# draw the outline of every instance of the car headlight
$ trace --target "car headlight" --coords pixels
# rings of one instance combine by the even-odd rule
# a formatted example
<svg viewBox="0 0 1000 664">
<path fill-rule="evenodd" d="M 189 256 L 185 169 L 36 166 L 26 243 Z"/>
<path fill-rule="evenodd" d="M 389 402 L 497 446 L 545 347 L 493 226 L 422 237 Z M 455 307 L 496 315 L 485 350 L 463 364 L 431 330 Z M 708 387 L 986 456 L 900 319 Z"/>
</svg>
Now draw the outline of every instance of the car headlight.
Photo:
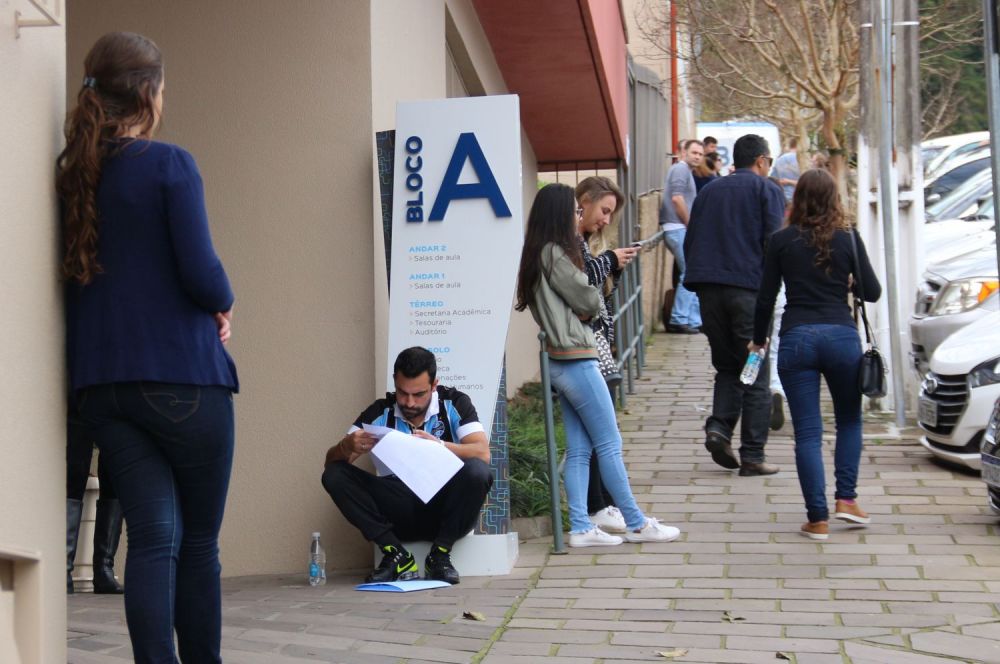
<svg viewBox="0 0 1000 664">
<path fill-rule="evenodd" d="M 930 314 L 935 315 L 943 315 L 959 313 L 973 309 L 978 306 L 1000 288 L 1000 281 L 994 277 L 975 277 L 968 279 L 952 282 L 945 286 L 935 299 Z"/>
<path fill-rule="evenodd" d="M 1000 383 L 1000 358 L 994 358 L 975 367 L 968 375 L 968 385 L 971 388 Z"/>
</svg>

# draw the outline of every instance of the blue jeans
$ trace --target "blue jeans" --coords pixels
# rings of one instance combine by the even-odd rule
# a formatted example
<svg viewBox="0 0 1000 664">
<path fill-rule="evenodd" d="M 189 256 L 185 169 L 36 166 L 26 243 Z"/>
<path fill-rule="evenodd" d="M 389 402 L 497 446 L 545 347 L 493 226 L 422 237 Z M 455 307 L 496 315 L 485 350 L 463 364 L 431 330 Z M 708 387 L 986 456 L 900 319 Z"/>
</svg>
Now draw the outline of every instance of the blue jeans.
<svg viewBox="0 0 1000 664">
<path fill-rule="evenodd" d="M 684 239 L 686 235 L 686 228 L 670 230 L 664 230 L 664 239 L 668 249 L 672 252 L 680 274 L 679 280 L 675 287 L 675 297 L 671 313 L 670 322 L 672 324 L 700 327 L 702 323 L 698 296 L 684 287 L 683 282 L 686 272 L 686 261 L 683 250 Z"/>
<path fill-rule="evenodd" d="M 567 442 L 564 478 L 569 510 L 570 529 L 571 533 L 581 533 L 593 528 L 587 509 L 587 499 L 591 453 L 596 451 L 601 477 L 605 487 L 622 513 L 629 529 L 636 529 L 645 525 L 645 517 L 637 505 L 631 490 L 622 456 L 622 442 L 610 393 L 595 360 L 550 361 L 551 380 L 559 395 Z"/>
<path fill-rule="evenodd" d="M 134 659 L 138 663 L 174 664 L 178 661 L 204 663 L 221 662 L 221 597 L 218 537 L 222 521 L 234 451 L 233 401 L 229 388 L 155 383 L 117 383 L 84 388 L 78 392 L 79 415 L 93 428 L 102 464 L 106 464 L 125 515 L 128 537 L 124 603 Z M 175 630 L 178 644 L 177 655 L 174 648 Z"/>
<path fill-rule="evenodd" d="M 846 325 L 815 324 L 797 326 L 782 334 L 778 358 L 778 371 L 786 396 L 795 434 L 796 467 L 810 522 L 829 520 L 829 512 L 826 499 L 822 443 L 823 425 L 820 410 L 820 375 L 825 378 L 833 402 L 836 431 L 834 458 L 836 484 L 835 499 L 853 499 L 857 496 L 856 489 L 862 444 L 861 396 L 858 386 L 858 368 L 862 353 L 858 330 Z"/>
</svg>

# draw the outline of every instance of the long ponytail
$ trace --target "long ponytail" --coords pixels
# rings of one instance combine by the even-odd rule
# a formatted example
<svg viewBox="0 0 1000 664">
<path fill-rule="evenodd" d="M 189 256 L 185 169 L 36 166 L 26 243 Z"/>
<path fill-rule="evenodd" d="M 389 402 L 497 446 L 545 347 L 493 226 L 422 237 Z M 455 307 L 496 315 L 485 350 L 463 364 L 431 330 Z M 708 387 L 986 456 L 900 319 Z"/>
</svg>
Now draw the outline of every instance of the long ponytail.
<svg viewBox="0 0 1000 664">
<path fill-rule="evenodd" d="M 159 50 L 152 41 L 138 34 L 117 32 L 105 35 L 97 41 L 85 60 L 85 79 L 77 98 L 77 106 L 68 114 L 65 128 L 66 146 L 57 159 L 56 190 L 63 207 L 63 256 L 61 270 L 64 278 L 86 285 L 102 272 L 97 256 L 99 217 L 96 199 L 102 164 L 114 145 L 110 140 L 137 126 L 142 135 L 152 134 L 158 119 L 155 100 L 163 79 L 162 58 Z"/>
<path fill-rule="evenodd" d="M 69 115 L 65 129 L 67 143 L 58 160 L 57 192 L 63 203 L 63 225 L 64 247 L 62 273 L 65 278 L 87 284 L 102 270 L 97 261 L 98 218 L 96 202 L 96 194 L 102 160 L 102 127 L 107 123 L 104 111 L 96 92 L 92 87 L 84 86 L 78 95 L 77 106 Z"/>
</svg>

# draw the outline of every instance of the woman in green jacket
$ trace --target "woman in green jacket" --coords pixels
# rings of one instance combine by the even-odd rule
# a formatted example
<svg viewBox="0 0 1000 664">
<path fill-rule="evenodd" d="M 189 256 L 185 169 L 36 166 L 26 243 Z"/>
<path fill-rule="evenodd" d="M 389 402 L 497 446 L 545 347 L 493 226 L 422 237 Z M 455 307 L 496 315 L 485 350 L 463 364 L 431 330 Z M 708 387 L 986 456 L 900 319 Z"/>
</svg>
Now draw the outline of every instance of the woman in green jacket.
<svg viewBox="0 0 1000 664">
<path fill-rule="evenodd" d="M 602 301 L 601 291 L 588 283 L 577 233 L 576 203 L 573 189 L 563 184 L 549 184 L 539 191 L 529 214 L 526 236 L 521 258 L 517 289 L 517 310 L 530 309 L 533 317 L 546 334 L 552 384 L 558 390 L 567 439 L 567 454 L 564 475 L 570 518 L 570 546 L 618 545 L 623 538 L 603 532 L 589 520 L 587 508 L 587 492 L 591 453 L 596 452 L 603 482 L 624 516 L 627 528 L 623 539 L 632 542 L 663 542 L 677 539 L 680 530 L 643 515 L 632 494 L 622 456 L 622 443 L 610 394 L 599 371 L 593 330 L 587 322 L 599 313 Z"/>
</svg>

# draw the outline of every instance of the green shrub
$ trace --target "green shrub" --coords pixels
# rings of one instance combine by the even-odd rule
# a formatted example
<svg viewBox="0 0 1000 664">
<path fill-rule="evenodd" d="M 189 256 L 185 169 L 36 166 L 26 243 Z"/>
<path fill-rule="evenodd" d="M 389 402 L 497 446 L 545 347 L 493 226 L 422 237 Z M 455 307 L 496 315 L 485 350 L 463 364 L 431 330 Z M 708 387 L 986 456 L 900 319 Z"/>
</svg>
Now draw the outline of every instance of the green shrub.
<svg viewBox="0 0 1000 664">
<path fill-rule="evenodd" d="M 522 386 L 515 397 L 508 402 L 508 442 L 511 513 L 513 517 L 530 517 L 549 514 L 551 505 L 545 428 L 544 407 L 541 384 L 533 381 Z M 554 417 L 556 428 L 556 444 L 560 459 L 565 449 L 565 436 L 557 401 L 554 401 Z"/>
</svg>

